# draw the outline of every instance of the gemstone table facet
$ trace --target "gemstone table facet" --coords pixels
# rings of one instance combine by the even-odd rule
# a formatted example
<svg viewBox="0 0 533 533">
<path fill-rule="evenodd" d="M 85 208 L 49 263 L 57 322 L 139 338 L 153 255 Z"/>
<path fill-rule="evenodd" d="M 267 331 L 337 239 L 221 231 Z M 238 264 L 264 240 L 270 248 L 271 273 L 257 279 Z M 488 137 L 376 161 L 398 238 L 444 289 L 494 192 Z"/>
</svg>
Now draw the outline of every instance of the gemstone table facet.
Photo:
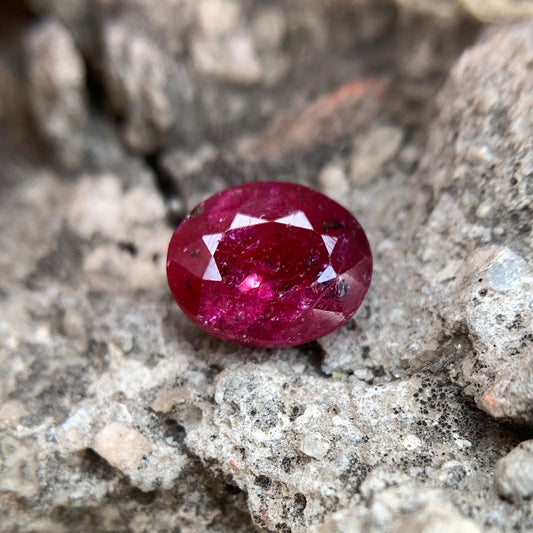
<svg viewBox="0 0 533 533">
<path fill-rule="evenodd" d="M 350 319 L 362 302 L 370 284 L 372 272 L 372 256 L 366 235 L 356 219 L 344 208 L 325 196 L 302 185 L 274 182 L 254 182 L 225 190 L 200 203 L 176 229 L 169 245 L 167 260 L 167 275 L 170 288 L 178 304 L 192 321 L 213 336 L 249 346 L 274 347 L 300 345 L 332 332 Z"/>
</svg>

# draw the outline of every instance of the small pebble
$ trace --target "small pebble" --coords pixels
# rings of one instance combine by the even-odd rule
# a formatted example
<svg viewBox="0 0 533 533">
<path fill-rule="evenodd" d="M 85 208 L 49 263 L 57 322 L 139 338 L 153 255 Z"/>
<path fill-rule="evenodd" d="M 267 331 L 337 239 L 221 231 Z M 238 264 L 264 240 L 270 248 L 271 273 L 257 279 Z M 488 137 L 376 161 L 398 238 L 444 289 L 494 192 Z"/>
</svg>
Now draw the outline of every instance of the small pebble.
<svg viewBox="0 0 533 533">
<path fill-rule="evenodd" d="M 303 453 L 318 460 L 324 459 L 330 448 L 330 442 L 319 433 L 316 432 L 305 435 L 301 442 L 300 448 Z"/>
<path fill-rule="evenodd" d="M 496 490 L 499 495 L 504 498 L 515 503 L 524 502 L 533 498 L 533 440 L 529 440 L 521 443 L 508 454 L 497 462 L 495 467 L 494 480 Z"/>
</svg>

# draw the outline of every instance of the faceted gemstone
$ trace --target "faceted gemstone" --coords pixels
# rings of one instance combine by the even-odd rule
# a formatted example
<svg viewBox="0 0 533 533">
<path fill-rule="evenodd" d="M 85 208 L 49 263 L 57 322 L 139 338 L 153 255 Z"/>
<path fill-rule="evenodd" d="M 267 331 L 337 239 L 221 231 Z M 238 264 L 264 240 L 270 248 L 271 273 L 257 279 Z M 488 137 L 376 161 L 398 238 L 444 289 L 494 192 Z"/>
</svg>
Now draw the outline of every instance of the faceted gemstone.
<svg viewBox="0 0 533 533">
<path fill-rule="evenodd" d="M 177 228 L 169 244 L 167 263 L 167 275 L 170 288 L 178 304 L 190 319 L 213 336 L 251 346 L 276 347 L 302 344 L 332 332 L 348 320 L 360 305 L 370 285 L 372 270 L 372 259 L 369 244 L 361 226 L 347 210 L 322 194 L 297 184 L 270 182 L 254 182 L 225 190 L 200 203 Z"/>
</svg>

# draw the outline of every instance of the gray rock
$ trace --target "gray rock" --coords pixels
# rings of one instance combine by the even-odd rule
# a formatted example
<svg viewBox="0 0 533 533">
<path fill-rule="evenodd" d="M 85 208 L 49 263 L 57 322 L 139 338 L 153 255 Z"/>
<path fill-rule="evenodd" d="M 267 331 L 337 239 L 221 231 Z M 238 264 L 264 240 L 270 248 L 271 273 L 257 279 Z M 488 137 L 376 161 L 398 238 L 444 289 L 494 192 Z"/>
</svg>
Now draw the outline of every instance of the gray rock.
<svg viewBox="0 0 533 533">
<path fill-rule="evenodd" d="M 395 529 L 395 533 L 445 533 L 453 531 L 455 533 L 481 533 L 481 530 L 475 522 L 460 516 L 452 506 L 440 503 L 431 503 L 425 507 L 411 514 L 403 520 L 401 524 Z"/>
<path fill-rule="evenodd" d="M 194 21 L 194 3 L 189 0 L 162 0 L 154 10 L 152 3 L 144 0 L 113 1 L 100 3 L 98 17 L 98 24 L 101 41 L 102 54 L 95 58 L 107 92 L 106 96 L 115 112 L 123 119 L 122 134 L 128 148 L 149 154 L 176 137 L 189 139 L 192 130 L 197 128 L 194 101 L 194 86 L 189 69 L 183 57 L 187 44 L 187 35 Z"/>
<path fill-rule="evenodd" d="M 459 379 L 480 406 L 493 416 L 533 424 L 533 390 L 531 326 L 533 322 L 531 252 L 532 248 L 531 158 L 533 143 L 527 132 L 533 125 L 533 99 L 528 89 L 531 79 L 528 63 L 533 56 L 531 40 L 531 22 L 508 27 L 488 33 L 482 41 L 464 54 L 452 72 L 451 79 L 441 97 L 442 113 L 432 132 L 419 176 L 430 176 L 436 205 L 422 234 L 423 272 L 429 286 L 433 286 L 440 309 L 452 336 L 467 332 L 472 347 L 459 365 Z"/>
<path fill-rule="evenodd" d="M 276 357 L 259 364 L 248 363 L 228 368 L 217 377 L 214 386 L 215 403 L 211 412 L 205 411 L 203 421 L 187 433 L 186 444 L 208 464 L 213 461 L 247 493 L 251 514 L 259 524 L 284 524 L 295 531 L 305 530 L 307 525 L 326 520 L 334 496 L 342 508 L 357 499 L 359 491 L 374 504 L 372 519 L 376 532 L 389 520 L 383 512 L 387 494 L 398 486 L 402 487 L 391 514 L 400 519 L 411 509 L 404 499 L 407 493 L 414 499 L 413 487 L 406 487 L 421 475 L 420 461 L 423 456 L 428 468 L 440 471 L 444 461 L 461 458 L 467 471 L 472 467 L 470 424 L 464 417 L 466 411 L 456 402 L 452 390 L 426 375 L 385 385 L 368 387 L 364 384 L 309 376 L 304 363 L 289 365 Z M 425 489 L 429 498 L 434 488 L 438 493 L 451 489 L 449 484 L 428 482 Z M 371 483 L 367 474 L 379 465 L 388 466 L 378 482 Z M 416 425 L 426 406 L 432 411 L 433 425 Z M 305 501 L 299 512 L 287 511 L 300 506 Z M 458 517 L 455 523 L 464 523 Z"/>
<path fill-rule="evenodd" d="M 187 42 L 188 34 L 194 21 L 196 7 L 198 2 L 191 0 L 161 0 L 154 10 L 154 4 L 149 0 L 111 0 L 104 3 L 105 7 L 104 17 L 112 17 L 117 7 L 120 11 L 118 18 L 124 21 L 131 18 L 131 24 L 143 29 L 147 36 L 156 43 L 158 47 L 170 57 L 183 56 L 187 49 Z"/>
<path fill-rule="evenodd" d="M 283 12 L 280 9 L 273 6 L 268 6 L 258 10 L 253 21 L 252 27 L 256 43 L 259 50 L 277 50 L 282 46 L 287 30 L 287 22 Z"/>
<path fill-rule="evenodd" d="M 504 457 L 497 462 L 494 473 L 494 482 L 496 490 L 500 496 L 517 504 L 524 504 L 533 497 L 533 440 L 523 442 Z"/>
<path fill-rule="evenodd" d="M 170 56 L 145 34 L 137 32 L 128 21 L 123 19 L 106 22 L 103 29 L 103 36 L 105 53 L 104 70 L 110 98 L 115 111 L 124 116 L 123 137 L 128 146 L 139 152 L 153 152 L 168 138 L 179 133 L 186 135 L 189 130 L 194 113 L 193 100 L 193 86 L 186 66 Z"/>
<path fill-rule="evenodd" d="M 449 532 L 474 533 L 480 533 L 481 529 L 474 521 L 461 515 L 453 504 L 444 498 L 442 494 L 435 490 L 418 491 L 411 483 L 405 481 L 397 485 L 384 490 L 377 495 L 367 508 L 360 506 L 349 508 L 334 514 L 321 526 L 317 529 L 318 533 L 376 533 L 384 530 L 396 533 L 445 533 Z"/>
<path fill-rule="evenodd" d="M 403 133 L 400 128 L 392 126 L 383 125 L 375 127 L 357 138 L 355 142 L 353 158 L 351 164 L 351 179 L 354 184 L 359 187 L 367 185 L 377 176 L 384 164 L 395 156 L 401 145 L 402 141 Z"/>
<path fill-rule="evenodd" d="M 27 438 L 18 439 L 14 437 L 7 437 L 2 440 L 1 446 L 2 462 L 2 481 L 0 481 L 0 490 L 14 494 L 18 497 L 30 499 L 35 498 L 38 494 L 37 469 L 37 452 L 35 439 Z"/>
<path fill-rule="evenodd" d="M 479 0 L 459 0 L 459 4 L 475 17 L 482 21 L 489 22 L 526 18 L 533 15 L 533 5 L 529 2 L 522 2 L 514 0 L 491 0 L 487 1 Z"/>
<path fill-rule="evenodd" d="M 73 192 L 70 206 L 64 214 L 69 229 L 80 238 L 86 239 L 92 243 L 91 249 L 83 256 L 79 267 L 89 285 L 95 290 L 111 290 L 116 282 L 140 290 L 162 286 L 161 268 L 164 250 L 170 237 L 170 232 L 163 224 L 165 209 L 161 198 L 150 185 L 139 183 L 125 191 L 122 188 L 122 179 L 114 175 L 86 175 L 80 181 Z"/>
<path fill-rule="evenodd" d="M 529 333 L 533 327 L 533 270 L 525 260 L 507 248 L 499 249 L 482 249 L 475 253 L 466 267 L 458 272 L 465 281 L 458 292 L 456 300 L 464 311 L 464 316 L 475 352 L 464 359 L 461 368 L 466 380 L 471 384 L 468 390 L 475 395 L 479 405 L 494 417 L 525 422 L 533 421 L 533 357 L 528 347 Z"/>
<path fill-rule="evenodd" d="M 448 23 L 461 18 L 465 16 L 465 11 L 473 17 L 485 22 L 493 22 L 509 20 L 520 18 L 525 18 L 533 14 L 533 6 L 528 2 L 524 2 L 513 0 L 442 0 L 437 3 L 425 0 L 395 0 L 403 9 L 417 13 L 429 14 L 436 18 Z"/>
<path fill-rule="evenodd" d="M 241 3 L 230 0 L 204 0 L 197 3 L 196 10 L 196 17 L 199 28 L 203 35 L 209 37 L 214 37 L 229 33 L 236 29 L 241 21 L 243 15 Z"/>
<path fill-rule="evenodd" d="M 199 37 L 192 42 L 192 56 L 195 68 L 199 74 L 218 80 L 243 85 L 252 85 L 258 83 L 262 76 L 260 64 L 251 38 L 248 34 L 234 32 L 230 35 L 220 38 L 207 38 Z"/>
<path fill-rule="evenodd" d="M 68 29 L 76 43 L 82 51 L 92 54 L 96 53 L 98 46 L 97 18 L 95 10 L 95 3 L 88 0 L 29 0 L 28 3 L 33 9 L 39 13 L 53 17 Z"/>
<path fill-rule="evenodd" d="M 250 26 L 243 24 L 245 17 L 243 6 L 239 3 L 232 0 L 205 0 L 197 5 L 198 34 L 193 37 L 191 43 L 191 51 L 195 69 L 204 79 L 244 86 L 255 85 L 262 82 L 268 85 L 275 85 L 286 76 L 289 66 L 289 57 L 280 51 L 286 32 L 286 23 L 284 15 L 279 9 L 273 8 L 258 9 Z"/>
<path fill-rule="evenodd" d="M 408 13 L 412 13 L 430 15 L 438 20 L 448 23 L 449 21 L 453 21 L 459 18 L 463 15 L 462 11 L 458 4 L 458 0 L 443 0 L 437 3 L 425 0 L 395 0 L 398 5 L 405 11 Z"/>
<path fill-rule="evenodd" d="M 323 168 L 319 176 L 319 183 L 322 190 L 326 195 L 340 203 L 343 203 L 349 191 L 349 181 L 342 161 L 330 161 Z"/>
<path fill-rule="evenodd" d="M 37 128 L 50 146 L 54 155 L 67 168 L 71 170 L 81 166 L 85 155 L 84 132 L 88 118 L 87 96 L 85 90 L 85 66 L 70 34 L 65 28 L 55 21 L 47 20 L 33 27 L 26 36 L 26 41 L 29 100 Z"/>
<path fill-rule="evenodd" d="M 330 448 L 330 442 L 319 433 L 315 432 L 316 433 L 309 433 L 303 437 L 300 446 L 301 451 L 305 454 L 318 460 L 323 459 L 326 455 Z"/>
</svg>

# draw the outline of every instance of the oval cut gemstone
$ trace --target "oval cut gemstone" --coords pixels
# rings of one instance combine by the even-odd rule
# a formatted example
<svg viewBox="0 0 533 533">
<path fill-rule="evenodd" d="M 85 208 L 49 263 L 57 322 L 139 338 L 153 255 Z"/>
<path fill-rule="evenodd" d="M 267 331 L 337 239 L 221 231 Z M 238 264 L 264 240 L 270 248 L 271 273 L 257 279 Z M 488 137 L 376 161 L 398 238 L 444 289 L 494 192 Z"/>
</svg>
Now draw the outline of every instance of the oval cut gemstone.
<svg viewBox="0 0 533 533">
<path fill-rule="evenodd" d="M 213 336 L 246 345 L 264 347 L 282 347 L 302 344 L 332 332 L 348 320 L 360 305 L 370 285 L 372 270 L 372 256 L 366 235 L 356 219 L 344 208 L 325 196 L 302 185 L 273 182 L 254 182 L 225 190 L 200 203 L 176 229 L 169 244 L 167 263 L 168 283 L 177 303 L 192 321 Z"/>
</svg>

